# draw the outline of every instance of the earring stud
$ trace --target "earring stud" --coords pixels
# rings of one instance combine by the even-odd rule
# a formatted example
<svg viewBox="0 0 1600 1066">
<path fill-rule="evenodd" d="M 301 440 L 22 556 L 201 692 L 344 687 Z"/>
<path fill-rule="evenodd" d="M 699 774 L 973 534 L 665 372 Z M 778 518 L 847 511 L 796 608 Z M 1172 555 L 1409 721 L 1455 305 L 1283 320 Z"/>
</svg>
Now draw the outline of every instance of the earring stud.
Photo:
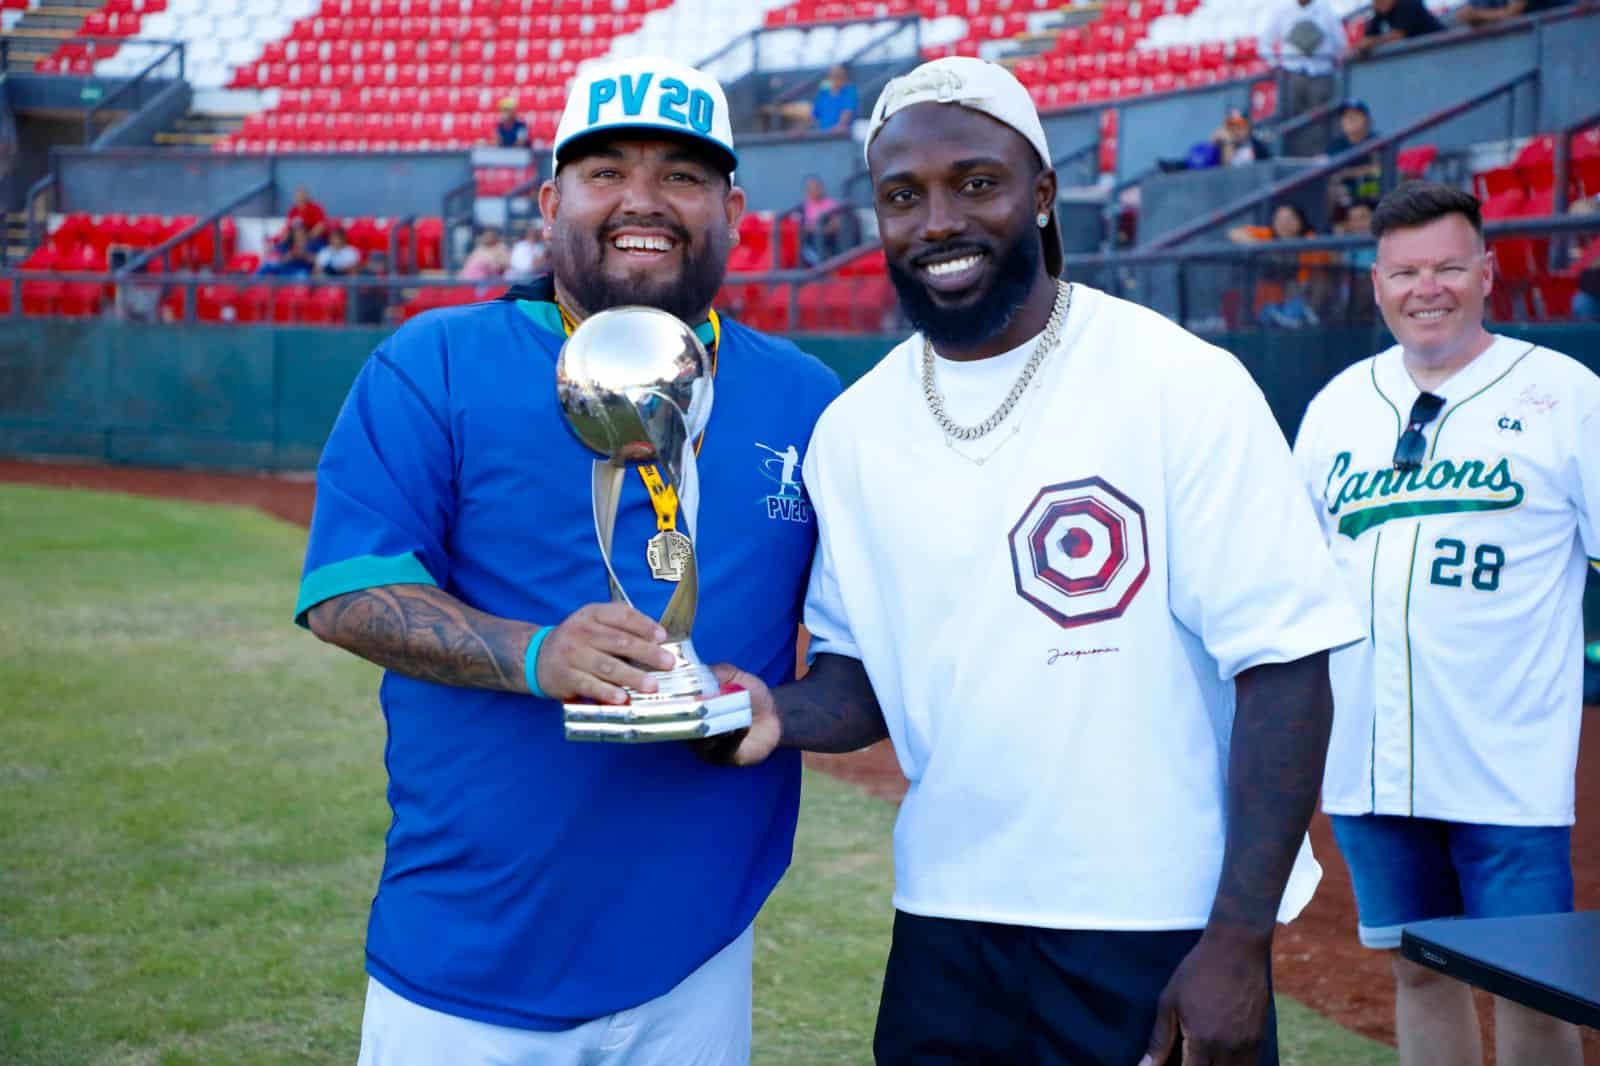
<svg viewBox="0 0 1600 1066">
<path fill-rule="evenodd" d="M 1044 228 L 1047 226 L 1049 217 L 1047 213 L 1042 212 L 1036 216 L 1036 221 L 1039 228 Z"/>
</svg>

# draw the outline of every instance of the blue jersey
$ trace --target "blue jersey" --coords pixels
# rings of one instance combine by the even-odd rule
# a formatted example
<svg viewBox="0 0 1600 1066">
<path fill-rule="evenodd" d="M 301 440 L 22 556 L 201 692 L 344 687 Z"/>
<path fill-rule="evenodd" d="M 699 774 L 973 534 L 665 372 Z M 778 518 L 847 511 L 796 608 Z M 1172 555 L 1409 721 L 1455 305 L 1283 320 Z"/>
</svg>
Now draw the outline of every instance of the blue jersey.
<svg viewBox="0 0 1600 1066">
<path fill-rule="evenodd" d="M 753 770 L 709 766 L 682 743 L 614 745 L 566 742 L 555 702 L 414 680 L 389 671 L 381 684 L 392 822 L 368 929 L 367 972 L 412 1001 L 453 1015 L 528 1029 L 564 1029 L 663 994 L 747 928 L 790 860 L 799 796 L 799 754 L 786 750 Z M 582 605 L 610 598 L 590 507 L 592 453 L 570 432 L 556 398 L 554 367 L 564 336 L 547 278 L 515 299 L 433 312 L 406 324 L 371 356 L 350 391 L 324 450 L 296 619 L 324 599 L 362 588 L 409 582 L 433 583 L 477 609 L 508 618 L 553 625 Z M 701 494 L 696 541 L 701 596 L 693 641 L 707 662 L 733 661 L 775 686 L 792 678 L 797 626 L 815 540 L 815 524 L 793 458 L 804 454 L 817 415 L 840 390 L 836 374 L 792 345 L 725 321 L 718 352 L 714 403 L 699 460 Z M 646 490 L 630 475 L 621 501 L 613 552 L 619 579 L 642 611 L 659 617 L 672 586 L 650 578 L 643 547 L 657 527 Z"/>
</svg>

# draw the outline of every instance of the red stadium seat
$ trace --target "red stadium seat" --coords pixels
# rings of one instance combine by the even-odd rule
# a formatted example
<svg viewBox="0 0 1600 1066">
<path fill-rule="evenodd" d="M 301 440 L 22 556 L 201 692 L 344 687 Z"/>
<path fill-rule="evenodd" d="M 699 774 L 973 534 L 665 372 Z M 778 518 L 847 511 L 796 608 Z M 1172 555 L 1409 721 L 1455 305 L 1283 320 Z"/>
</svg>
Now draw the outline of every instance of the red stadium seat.
<svg viewBox="0 0 1600 1066">
<path fill-rule="evenodd" d="M 256 285 L 247 288 L 238 294 L 235 304 L 236 321 L 243 323 L 270 321 L 273 296 L 273 289 L 265 285 Z"/>
<path fill-rule="evenodd" d="M 234 286 L 217 284 L 200 286 L 196 290 L 196 320 L 203 322 L 222 322 L 235 320 L 237 314 L 235 304 L 239 297 L 239 291 Z"/>
<path fill-rule="evenodd" d="M 443 221 L 438 218 L 423 218 L 416 223 L 417 259 L 416 269 L 421 270 L 436 270 L 442 267 Z"/>
<path fill-rule="evenodd" d="M 343 286 L 322 286 L 313 290 L 306 311 L 304 321 L 322 324 L 335 325 L 344 323 L 347 319 L 348 292 Z"/>
<path fill-rule="evenodd" d="M 1534 279 L 1533 285 L 1541 311 L 1540 318 L 1556 320 L 1571 318 L 1573 300 L 1578 290 L 1578 284 L 1576 278 L 1561 275 L 1544 275 Z"/>
<path fill-rule="evenodd" d="M 24 315 L 47 316 L 59 313 L 65 285 L 59 282 L 47 281 L 24 281 L 21 286 L 21 308 Z"/>
<path fill-rule="evenodd" d="M 89 282 L 67 282 L 61 286 L 60 314 L 70 317 L 90 317 L 99 313 L 104 289 L 99 283 Z"/>
</svg>

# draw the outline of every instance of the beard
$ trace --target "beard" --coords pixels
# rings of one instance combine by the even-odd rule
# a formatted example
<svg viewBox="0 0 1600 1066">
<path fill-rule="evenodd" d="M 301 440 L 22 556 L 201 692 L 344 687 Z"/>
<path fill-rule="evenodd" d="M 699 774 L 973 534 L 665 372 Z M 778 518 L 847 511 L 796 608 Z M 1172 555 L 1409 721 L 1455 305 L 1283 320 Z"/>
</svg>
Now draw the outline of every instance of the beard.
<svg viewBox="0 0 1600 1066">
<path fill-rule="evenodd" d="M 996 269 L 986 289 L 957 307 L 939 306 L 915 272 L 890 261 L 887 272 L 897 292 L 902 309 L 913 326 L 936 346 L 957 350 L 973 348 L 1001 333 L 1025 304 L 1035 282 L 1042 261 L 1042 243 L 1036 235 L 1030 217 L 1008 243 L 999 249 L 983 243 L 965 241 L 953 242 L 921 255 L 980 252 L 988 254 Z"/>
<path fill-rule="evenodd" d="M 726 275 L 729 242 L 718 240 L 719 231 L 714 224 L 701 239 L 692 239 L 687 228 L 664 218 L 625 217 L 602 226 L 597 234 L 556 227 L 550 247 L 550 260 L 553 273 L 585 312 L 592 314 L 618 306 L 641 305 L 665 311 L 691 325 L 709 308 Z M 674 274 L 650 266 L 638 265 L 622 277 L 605 271 L 607 256 L 624 256 L 610 244 L 617 230 L 630 227 L 656 229 L 670 233 L 682 255 L 682 271 Z"/>
</svg>

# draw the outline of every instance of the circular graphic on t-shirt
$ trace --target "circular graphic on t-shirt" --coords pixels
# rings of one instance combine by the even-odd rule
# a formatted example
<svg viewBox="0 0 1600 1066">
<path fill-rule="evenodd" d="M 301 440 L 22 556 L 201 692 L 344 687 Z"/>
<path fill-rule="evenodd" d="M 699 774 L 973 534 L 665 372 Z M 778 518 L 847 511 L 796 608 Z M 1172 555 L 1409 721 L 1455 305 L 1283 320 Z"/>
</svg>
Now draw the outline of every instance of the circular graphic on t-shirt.
<svg viewBox="0 0 1600 1066">
<path fill-rule="evenodd" d="M 1010 546 L 1018 594 L 1066 629 L 1120 617 L 1149 576 L 1148 546 L 1143 508 L 1099 477 L 1052 485 L 1041 489 L 1010 533 Z"/>
</svg>

